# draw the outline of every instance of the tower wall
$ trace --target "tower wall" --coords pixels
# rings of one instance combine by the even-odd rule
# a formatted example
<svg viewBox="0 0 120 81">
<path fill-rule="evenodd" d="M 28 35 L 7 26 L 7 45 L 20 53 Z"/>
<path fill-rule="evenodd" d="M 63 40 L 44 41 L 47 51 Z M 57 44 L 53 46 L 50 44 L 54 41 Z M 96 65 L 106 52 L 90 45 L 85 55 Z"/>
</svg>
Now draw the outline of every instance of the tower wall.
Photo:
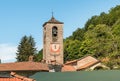
<svg viewBox="0 0 120 81">
<path fill-rule="evenodd" d="M 43 31 L 43 59 L 47 61 L 45 62 L 48 63 L 48 64 L 52 62 L 52 61 L 56 61 L 56 63 L 61 64 L 63 64 L 63 24 L 48 23 L 45 25 L 44 24 Z M 57 41 L 53 41 L 52 30 L 53 27 L 57 27 L 57 32 L 58 30 L 57 35 Z M 50 46 L 54 44 L 59 45 L 59 49 L 58 54 L 56 52 L 54 53 L 51 52 L 52 47 Z"/>
</svg>

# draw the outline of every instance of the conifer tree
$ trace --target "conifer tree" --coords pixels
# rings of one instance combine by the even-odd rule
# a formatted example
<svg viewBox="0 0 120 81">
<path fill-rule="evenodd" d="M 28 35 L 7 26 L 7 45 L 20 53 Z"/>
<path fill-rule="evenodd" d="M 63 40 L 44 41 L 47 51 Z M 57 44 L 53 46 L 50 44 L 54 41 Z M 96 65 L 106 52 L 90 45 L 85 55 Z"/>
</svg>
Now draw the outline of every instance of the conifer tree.
<svg viewBox="0 0 120 81">
<path fill-rule="evenodd" d="M 18 47 L 17 54 L 16 52 L 17 57 L 18 58 L 16 58 L 18 62 L 27 61 L 28 61 L 29 56 L 33 55 L 33 57 L 36 53 L 36 51 L 34 39 L 32 36 L 26 37 L 28 36 L 23 36 Z"/>
</svg>

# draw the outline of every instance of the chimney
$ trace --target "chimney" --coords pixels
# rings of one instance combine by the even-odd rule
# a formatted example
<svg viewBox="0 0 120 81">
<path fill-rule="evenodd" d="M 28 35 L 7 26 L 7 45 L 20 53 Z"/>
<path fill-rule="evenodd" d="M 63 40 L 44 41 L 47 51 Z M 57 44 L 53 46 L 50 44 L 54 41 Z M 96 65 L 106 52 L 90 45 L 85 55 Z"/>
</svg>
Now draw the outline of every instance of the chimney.
<svg viewBox="0 0 120 81">
<path fill-rule="evenodd" d="M 0 60 L 0 65 L 1 63 L 1 58 Z"/>
<path fill-rule="evenodd" d="M 29 57 L 29 62 L 33 62 L 33 57 L 35 56 L 31 55 Z"/>
</svg>

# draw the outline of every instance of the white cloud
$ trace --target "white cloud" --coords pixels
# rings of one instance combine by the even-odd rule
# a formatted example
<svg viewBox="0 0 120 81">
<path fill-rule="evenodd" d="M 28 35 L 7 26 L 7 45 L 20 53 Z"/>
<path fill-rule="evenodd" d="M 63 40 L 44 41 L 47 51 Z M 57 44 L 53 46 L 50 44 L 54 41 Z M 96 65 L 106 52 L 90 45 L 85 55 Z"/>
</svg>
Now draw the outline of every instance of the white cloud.
<svg viewBox="0 0 120 81">
<path fill-rule="evenodd" d="M 16 61 L 16 54 L 17 46 L 16 46 L 9 44 L 0 44 L 0 58 L 2 62 L 3 63 L 8 62 L 12 62 Z"/>
</svg>

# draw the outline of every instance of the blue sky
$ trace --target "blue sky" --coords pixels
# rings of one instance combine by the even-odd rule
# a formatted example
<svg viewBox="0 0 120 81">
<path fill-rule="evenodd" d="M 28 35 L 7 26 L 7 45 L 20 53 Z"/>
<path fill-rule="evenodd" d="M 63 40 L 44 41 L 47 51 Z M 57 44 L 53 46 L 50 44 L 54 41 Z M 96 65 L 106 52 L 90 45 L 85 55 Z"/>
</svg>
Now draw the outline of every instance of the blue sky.
<svg viewBox="0 0 120 81">
<path fill-rule="evenodd" d="M 120 4 L 120 0 L 0 0 L 0 59 L 2 59 L 2 62 L 13 62 L 15 61 L 16 53 L 15 55 L 17 47 L 21 39 L 24 35 L 28 35 L 26 36 L 32 35 L 35 40 L 36 44 L 36 46 L 38 49 L 39 51 L 42 47 L 42 35 L 43 37 L 42 30 L 43 29 L 42 25 L 51 18 L 52 12 L 53 10 L 54 14 L 54 17 L 58 20 L 62 22 L 64 22 L 64 38 L 65 38 L 71 35 L 73 31 L 75 31 L 79 26 L 80 28 L 84 27 L 85 22 L 94 15 L 98 15 L 102 12 L 104 12 L 108 13 L 109 10 L 113 7 Z"/>
</svg>

